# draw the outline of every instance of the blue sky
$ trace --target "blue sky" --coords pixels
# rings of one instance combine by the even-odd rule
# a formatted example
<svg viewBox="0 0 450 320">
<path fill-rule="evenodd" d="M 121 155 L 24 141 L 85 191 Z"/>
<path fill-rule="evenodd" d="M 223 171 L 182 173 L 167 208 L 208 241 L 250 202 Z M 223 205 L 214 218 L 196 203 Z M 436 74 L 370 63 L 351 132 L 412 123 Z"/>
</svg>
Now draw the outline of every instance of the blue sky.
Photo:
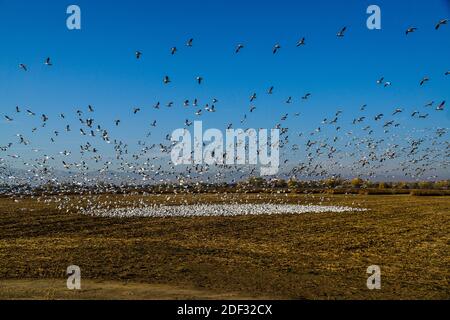
<svg viewBox="0 0 450 320">
<path fill-rule="evenodd" d="M 203 114 L 204 127 L 224 128 L 231 122 L 237 127 L 244 113 L 249 115 L 245 127 L 272 128 L 283 114 L 300 112 L 300 118 L 290 118 L 287 123 L 294 132 L 309 132 L 318 126 L 323 118 L 332 118 L 337 109 L 345 111 L 343 127 L 351 129 L 350 121 L 361 114 L 358 107 L 367 103 L 367 124 L 375 125 L 372 117 L 377 113 L 391 114 L 395 108 L 401 107 L 408 111 L 397 118 L 405 132 L 419 126 L 427 128 L 448 127 L 450 116 L 448 109 L 441 113 L 422 107 L 427 101 L 450 100 L 450 77 L 443 74 L 450 69 L 450 24 L 434 31 L 434 25 L 441 19 L 450 17 L 450 5 L 446 0 L 416 1 L 263 1 L 92 1 L 44 1 L 0 0 L 0 37 L 2 44 L 0 59 L 0 146 L 17 140 L 14 135 L 22 132 L 36 147 L 55 152 L 70 146 L 78 146 L 83 139 L 78 133 L 76 109 L 86 110 L 88 104 L 94 106 L 96 123 L 110 130 L 111 136 L 127 141 L 143 140 L 152 121 L 157 119 L 158 127 L 152 130 L 151 140 L 158 142 L 175 128 L 182 127 L 185 119 L 196 120 L 195 107 L 183 108 L 183 100 L 198 98 L 200 107 L 217 97 L 216 114 Z M 71 4 L 80 5 L 82 15 L 82 30 L 71 31 L 66 28 L 66 7 Z M 382 17 L 382 30 L 366 29 L 366 7 L 371 4 L 380 5 Z M 32 134 L 30 128 L 39 125 L 39 119 L 13 114 L 16 105 L 50 117 L 48 127 Z M 48 138 L 53 130 L 63 131 L 66 123 L 73 125 L 73 132 L 51 144 Z M 431 113 L 426 123 L 418 123 L 408 115 L 414 110 Z M 254 114 L 248 114 L 250 94 L 257 92 Z M 382 76 L 393 84 L 389 89 L 377 86 L 375 81 Z M 338 39 L 335 34 L 345 25 L 348 29 L 344 38 Z M 306 37 L 306 45 L 297 49 L 295 45 L 300 37 Z M 419 28 L 415 33 L 405 36 L 405 31 L 410 25 Z M 233 53 L 238 42 L 246 45 L 238 55 Z M 42 63 L 48 55 L 54 64 L 50 69 Z M 420 88 L 418 83 L 426 75 L 432 80 Z M 271 51 L 276 42 L 283 48 L 274 56 Z M 11 115 L 15 120 L 13 124 L 5 122 L 2 115 Z M 62 123 L 57 116 L 61 112 L 71 116 Z M 306 103 L 300 99 L 307 91 L 313 95 Z M 171 76 L 172 84 L 164 85 L 162 80 L 165 75 Z M 26 64 L 30 71 L 24 72 L 17 67 L 20 62 Z M 144 53 L 140 61 L 134 58 L 135 49 Z M 123 119 L 120 128 L 114 128 L 113 119 Z M 193 47 L 189 48 L 184 45 L 189 38 L 194 38 Z M 205 82 L 199 86 L 194 80 L 200 74 Z M 173 57 L 169 52 L 173 45 L 180 49 Z M 270 96 L 264 93 L 270 86 L 274 86 L 274 94 Z M 151 108 L 157 101 L 161 102 L 161 111 Z M 132 114 L 133 106 L 143 110 L 137 115 Z M 283 102 L 290 96 L 294 100 L 290 106 Z M 169 100 L 175 103 L 171 109 L 164 106 Z"/>
</svg>

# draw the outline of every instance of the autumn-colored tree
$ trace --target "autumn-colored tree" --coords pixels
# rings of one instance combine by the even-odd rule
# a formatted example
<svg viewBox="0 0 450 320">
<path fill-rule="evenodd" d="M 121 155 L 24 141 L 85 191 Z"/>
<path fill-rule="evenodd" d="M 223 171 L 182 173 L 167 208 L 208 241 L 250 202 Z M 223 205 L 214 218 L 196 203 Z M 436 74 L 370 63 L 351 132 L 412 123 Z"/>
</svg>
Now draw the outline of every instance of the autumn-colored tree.
<svg viewBox="0 0 450 320">
<path fill-rule="evenodd" d="M 399 182 L 395 183 L 393 187 L 397 188 L 398 189 L 408 189 L 408 184 L 405 182 Z"/>
<path fill-rule="evenodd" d="M 428 181 L 422 181 L 418 183 L 419 188 L 422 189 L 432 189 L 433 187 L 433 183 Z"/>
<path fill-rule="evenodd" d="M 361 178 L 357 177 L 357 178 L 352 179 L 351 183 L 352 187 L 356 188 L 360 188 L 364 182 Z"/>
<path fill-rule="evenodd" d="M 290 190 L 294 190 L 297 189 L 298 185 L 298 181 L 294 178 L 292 178 L 288 180 L 287 185 Z"/>
<path fill-rule="evenodd" d="M 435 188 L 440 189 L 448 189 L 450 186 L 450 180 L 441 180 L 443 181 L 438 181 L 434 183 Z"/>
<path fill-rule="evenodd" d="M 282 188 L 287 187 L 287 182 L 283 179 L 275 179 L 271 181 L 272 186 L 276 188 Z"/>
<path fill-rule="evenodd" d="M 253 187 L 262 187 L 264 186 L 266 181 L 263 178 L 259 177 L 250 177 L 248 180 L 248 184 Z"/>
<path fill-rule="evenodd" d="M 338 186 L 342 185 L 343 182 L 342 179 L 336 178 L 330 178 L 323 181 L 325 187 L 330 188 L 334 188 Z"/>
</svg>

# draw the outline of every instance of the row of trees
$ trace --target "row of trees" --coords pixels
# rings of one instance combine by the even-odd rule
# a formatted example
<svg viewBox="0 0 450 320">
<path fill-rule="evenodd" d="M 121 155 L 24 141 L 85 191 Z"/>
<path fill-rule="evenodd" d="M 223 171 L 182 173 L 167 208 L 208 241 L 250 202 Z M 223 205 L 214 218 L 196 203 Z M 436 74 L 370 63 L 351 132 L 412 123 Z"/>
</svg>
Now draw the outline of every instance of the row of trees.
<svg viewBox="0 0 450 320">
<path fill-rule="evenodd" d="M 311 181 L 307 181 L 297 180 L 292 178 L 288 180 L 280 179 L 266 180 L 260 177 L 253 177 L 239 184 L 241 186 L 246 187 L 244 186 L 259 188 L 278 188 L 301 189 L 309 189 L 313 188 L 328 189 L 346 188 L 365 189 L 433 189 L 446 190 L 450 189 L 450 180 L 435 181 L 403 182 L 375 182 L 358 178 L 356 178 L 349 180 L 338 178 L 331 178 L 323 180 Z"/>
<path fill-rule="evenodd" d="M 409 193 L 409 190 L 441 190 L 438 192 L 448 192 L 450 189 L 450 180 L 411 182 L 374 182 L 358 178 L 347 180 L 339 178 L 332 178 L 321 180 L 313 180 L 307 181 L 292 179 L 278 179 L 266 180 L 260 177 L 253 177 L 236 184 L 218 183 L 214 184 L 198 183 L 189 183 L 183 184 L 175 183 L 171 183 L 148 185 L 128 185 L 124 184 L 120 185 L 101 183 L 91 186 L 67 183 L 57 184 L 50 182 L 44 185 L 32 187 L 27 185 L 13 186 L 0 186 L 0 196 L 8 193 L 37 194 L 77 194 L 118 193 L 142 192 L 149 193 L 168 193 L 189 192 L 193 193 L 212 192 L 272 192 L 273 190 L 284 191 L 303 191 L 308 190 L 320 192 L 323 190 L 328 190 L 333 193 L 348 192 L 379 192 L 373 190 L 376 189 L 383 193 L 388 193 L 392 192 Z"/>
</svg>

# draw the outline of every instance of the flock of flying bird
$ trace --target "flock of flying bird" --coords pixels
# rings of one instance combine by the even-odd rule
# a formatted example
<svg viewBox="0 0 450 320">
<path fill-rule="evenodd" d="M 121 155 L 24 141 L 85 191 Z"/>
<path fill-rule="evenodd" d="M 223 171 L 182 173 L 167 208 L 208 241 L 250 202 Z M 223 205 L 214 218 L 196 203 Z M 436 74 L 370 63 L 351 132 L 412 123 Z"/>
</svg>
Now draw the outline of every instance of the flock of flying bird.
<svg viewBox="0 0 450 320">
<path fill-rule="evenodd" d="M 81 189 L 89 185 L 103 191 L 113 190 L 112 185 L 124 185 L 173 182 L 184 184 L 195 182 L 214 183 L 219 181 L 236 182 L 257 174 L 256 166 L 218 165 L 197 165 L 176 167 L 167 160 L 174 142 L 170 140 L 170 132 L 166 136 L 165 141 L 149 143 L 151 132 L 146 133 L 145 137 L 137 143 L 135 152 L 126 141 L 111 136 L 109 128 L 96 122 L 94 106 L 89 105 L 84 108 L 79 108 L 73 115 L 64 113 L 47 115 L 27 107 L 16 106 L 12 114 L 4 114 L 4 119 L 12 129 L 15 119 L 23 116 L 39 118 L 39 124 L 32 128 L 23 128 L 24 132 L 17 134 L 17 140 L 0 146 L 0 184 L 22 186 L 6 191 L 16 195 L 24 192 L 24 186 L 41 185 L 49 183 L 59 185 L 62 191 L 78 185 Z M 318 127 L 310 132 L 291 132 L 287 119 L 299 117 L 301 112 L 283 113 L 274 127 L 280 130 L 280 150 L 282 157 L 279 177 L 296 177 L 300 179 L 320 179 L 335 176 L 342 172 L 372 178 L 379 176 L 414 179 L 435 179 L 438 172 L 448 172 L 450 149 L 450 144 L 447 137 L 448 128 L 429 128 L 417 129 L 401 126 L 398 116 L 407 112 L 413 121 L 424 121 L 433 112 L 443 112 L 446 106 L 445 100 L 427 102 L 420 109 L 409 111 L 401 107 L 393 108 L 391 114 L 371 112 L 367 103 L 359 107 L 359 113 L 347 124 L 354 127 L 344 133 L 344 111 L 337 110 L 323 119 Z M 58 143 L 58 137 L 73 130 L 79 131 L 85 141 L 75 150 L 61 148 L 58 154 L 47 154 L 34 144 L 39 142 L 29 140 L 28 135 L 53 124 L 58 127 L 50 130 L 50 143 Z M 207 103 L 200 103 L 199 99 L 185 99 L 182 106 L 195 108 L 194 116 L 198 118 L 205 112 L 218 113 L 219 99 L 213 98 Z M 240 126 L 244 126 L 247 119 L 257 109 L 256 104 L 261 95 L 254 92 L 248 98 L 249 108 L 240 121 Z M 80 127 L 75 129 L 63 122 L 70 116 L 77 116 Z M 374 86 L 390 87 L 393 83 L 382 77 L 374 80 Z M 101 150 L 112 145 L 113 156 L 104 156 Z M 418 86 L 425 86 L 431 79 L 426 76 L 418 80 Z M 436 31 L 448 23 L 448 19 L 442 19 L 435 26 Z M 277 42 L 271 50 L 275 55 L 283 48 Z M 239 43 L 233 51 L 238 55 L 246 46 Z M 340 38 L 345 36 L 348 27 L 344 27 L 335 35 Z M 410 26 L 405 32 L 408 37 L 419 29 Z M 45 59 L 44 64 L 50 68 L 55 67 L 50 57 Z M 131 116 L 138 114 L 144 108 L 136 107 L 131 109 Z M 297 48 L 306 45 L 306 40 L 303 36 L 296 44 Z M 26 72 L 32 72 L 25 63 L 20 63 L 19 68 Z M 24 154 L 11 152 L 15 146 L 26 150 Z M 185 119 L 184 126 L 187 130 L 193 123 L 193 119 Z M 310 99 L 314 96 L 308 92 L 301 97 L 302 102 Z M 161 81 L 167 85 L 173 81 L 166 74 Z M 141 60 L 144 53 L 136 50 L 134 59 Z M 204 77 L 198 76 L 194 79 L 199 85 L 203 85 Z M 117 119 L 111 125 L 118 128 L 124 119 Z M 275 88 L 271 85 L 264 94 L 273 95 Z M 289 96 L 284 100 L 285 104 L 293 104 L 293 97 Z M 185 46 L 194 47 L 194 39 L 188 39 Z M 442 76 L 450 80 L 450 71 L 443 71 Z M 174 46 L 170 50 L 171 55 L 177 54 L 178 49 Z M 153 106 L 155 110 L 162 108 L 158 101 Z M 169 101 L 165 107 L 173 107 L 176 103 Z M 149 127 L 157 127 L 157 121 L 153 120 Z M 366 122 L 373 118 L 375 125 Z M 230 123 L 225 127 L 234 128 L 234 124 Z M 34 155 L 27 158 L 27 153 Z M 59 121 L 52 122 L 56 117 Z"/>
</svg>

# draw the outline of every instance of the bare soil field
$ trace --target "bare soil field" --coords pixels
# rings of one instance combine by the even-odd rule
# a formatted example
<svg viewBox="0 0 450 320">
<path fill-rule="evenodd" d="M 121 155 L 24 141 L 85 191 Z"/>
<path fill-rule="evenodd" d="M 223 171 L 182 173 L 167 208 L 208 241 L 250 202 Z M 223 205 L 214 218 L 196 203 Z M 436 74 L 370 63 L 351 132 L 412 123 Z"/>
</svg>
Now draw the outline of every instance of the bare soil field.
<svg viewBox="0 0 450 320">
<path fill-rule="evenodd" d="M 17 201 L 5 198 L 0 199 L 0 299 L 7 299 L 236 299 L 270 298 L 275 299 L 450 299 L 450 197 L 395 195 L 219 194 L 171 195 L 130 196 L 104 195 L 105 199 L 115 197 L 132 203 L 140 199 L 147 203 L 182 204 L 207 203 L 282 203 L 336 205 L 367 208 L 367 212 L 293 214 L 225 217 L 117 218 L 91 217 L 72 211 L 68 213 L 57 210 L 56 204 L 45 204 L 29 197 Z M 66 268 L 70 265 L 77 265 L 81 267 L 82 289 L 76 292 L 66 289 Z M 366 285 L 367 275 L 366 270 L 369 265 L 380 265 L 382 274 L 381 290 L 369 290 Z"/>
</svg>

